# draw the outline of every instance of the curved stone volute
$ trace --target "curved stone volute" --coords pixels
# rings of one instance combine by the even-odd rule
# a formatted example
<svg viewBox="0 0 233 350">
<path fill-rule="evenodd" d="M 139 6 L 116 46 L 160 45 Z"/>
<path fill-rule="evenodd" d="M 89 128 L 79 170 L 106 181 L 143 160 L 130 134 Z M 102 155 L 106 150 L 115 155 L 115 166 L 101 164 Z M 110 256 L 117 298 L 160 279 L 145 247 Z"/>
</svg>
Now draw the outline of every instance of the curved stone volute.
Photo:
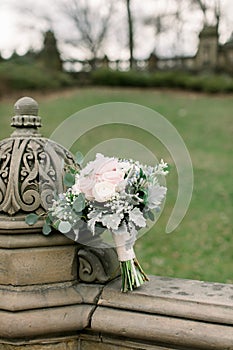
<svg viewBox="0 0 233 350">
<path fill-rule="evenodd" d="M 39 134 L 38 129 L 41 125 L 41 119 L 38 115 L 38 105 L 36 101 L 29 97 L 23 97 L 16 102 L 14 107 L 15 115 L 13 116 L 11 126 L 16 128 L 10 138 L 5 139 L 0 142 L 0 232 L 11 233 L 15 233 L 25 231 L 29 232 L 40 231 L 43 224 L 42 220 L 32 227 L 29 227 L 25 222 L 25 216 L 29 213 L 34 212 L 38 214 L 45 212 L 51 202 L 54 191 L 63 192 L 63 172 L 65 164 L 73 164 L 73 158 L 71 153 L 56 143 L 43 137 Z"/>
</svg>

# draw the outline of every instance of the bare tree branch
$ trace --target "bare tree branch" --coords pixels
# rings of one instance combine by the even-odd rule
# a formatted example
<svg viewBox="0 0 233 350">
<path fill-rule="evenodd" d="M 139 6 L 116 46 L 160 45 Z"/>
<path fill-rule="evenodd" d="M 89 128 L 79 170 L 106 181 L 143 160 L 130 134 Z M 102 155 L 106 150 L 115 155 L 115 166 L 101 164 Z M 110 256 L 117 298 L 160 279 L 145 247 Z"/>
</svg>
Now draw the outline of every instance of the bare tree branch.
<svg viewBox="0 0 233 350">
<path fill-rule="evenodd" d="M 70 0 L 65 2 L 63 7 L 66 14 L 73 22 L 75 24 L 79 38 L 77 42 L 81 42 L 83 46 L 87 49 L 90 55 L 93 62 L 93 68 L 97 58 L 101 50 L 109 28 L 111 16 L 113 11 L 113 0 L 108 1 L 108 4 L 105 8 L 105 13 L 100 12 L 96 13 L 97 10 L 89 4 L 89 0 Z M 73 45 L 74 40 L 69 42 Z"/>
</svg>

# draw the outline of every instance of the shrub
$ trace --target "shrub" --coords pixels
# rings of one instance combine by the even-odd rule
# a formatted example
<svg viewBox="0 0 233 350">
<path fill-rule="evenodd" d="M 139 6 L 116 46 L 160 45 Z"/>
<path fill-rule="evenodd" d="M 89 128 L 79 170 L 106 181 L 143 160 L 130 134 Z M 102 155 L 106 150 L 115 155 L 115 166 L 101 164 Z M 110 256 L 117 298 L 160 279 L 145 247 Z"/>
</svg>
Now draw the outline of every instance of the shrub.
<svg viewBox="0 0 233 350">
<path fill-rule="evenodd" d="M 92 84 L 97 85 L 117 86 L 140 87 L 156 87 L 179 88 L 197 91 L 201 91 L 210 93 L 225 92 L 233 92 L 233 79 L 228 76 L 212 74 L 193 74 L 181 71 L 158 71 L 153 73 L 136 71 L 126 71 L 128 72 L 105 70 L 98 70 L 90 73 L 90 79 Z"/>
<path fill-rule="evenodd" d="M 45 68 L 40 66 L 36 64 L 18 64 L 11 62 L 2 62 L 0 65 L 0 90 L 3 94 L 4 91 L 15 90 L 21 90 L 19 89 L 28 90 L 56 89 L 60 87 L 72 85 L 72 78 L 68 74 L 60 72 L 54 72 L 50 71 Z"/>
</svg>

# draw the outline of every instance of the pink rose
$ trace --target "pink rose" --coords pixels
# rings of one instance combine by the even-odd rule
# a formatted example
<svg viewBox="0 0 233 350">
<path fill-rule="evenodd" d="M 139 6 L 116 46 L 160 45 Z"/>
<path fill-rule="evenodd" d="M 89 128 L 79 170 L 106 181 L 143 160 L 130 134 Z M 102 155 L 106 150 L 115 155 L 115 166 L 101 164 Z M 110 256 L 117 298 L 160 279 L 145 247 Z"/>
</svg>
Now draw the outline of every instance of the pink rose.
<svg viewBox="0 0 233 350">
<path fill-rule="evenodd" d="M 97 154 L 95 160 L 88 163 L 86 167 L 80 172 L 79 183 L 79 187 L 82 193 L 83 192 L 88 200 L 94 200 L 95 196 L 94 197 L 93 190 L 96 183 L 102 182 L 109 183 L 113 185 L 118 185 L 124 178 L 125 173 L 124 172 L 119 164 L 117 159 L 113 158 L 105 157 L 101 154 Z"/>
<path fill-rule="evenodd" d="M 120 167 L 117 159 L 113 158 L 105 157 L 101 154 L 97 154 L 96 158 L 97 160 L 96 165 L 94 170 L 97 181 L 102 181 L 109 182 L 115 185 L 116 185 L 124 179 L 124 173 Z"/>
<path fill-rule="evenodd" d="M 81 192 L 84 193 L 85 197 L 89 200 L 94 200 L 93 194 L 92 191 L 95 185 L 95 178 L 92 176 L 80 176 L 79 183 L 79 187 Z"/>
</svg>

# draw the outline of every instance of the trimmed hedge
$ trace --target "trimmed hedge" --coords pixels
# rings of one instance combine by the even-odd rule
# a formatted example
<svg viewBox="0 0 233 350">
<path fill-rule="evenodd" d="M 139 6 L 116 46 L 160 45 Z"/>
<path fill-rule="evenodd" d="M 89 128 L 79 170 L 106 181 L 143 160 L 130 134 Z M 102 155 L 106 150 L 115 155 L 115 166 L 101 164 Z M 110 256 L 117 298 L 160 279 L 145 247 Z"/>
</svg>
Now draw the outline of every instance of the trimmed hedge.
<svg viewBox="0 0 233 350">
<path fill-rule="evenodd" d="M 62 87 L 69 86 L 73 84 L 73 78 L 66 73 L 58 72 L 51 71 L 42 66 L 35 64 L 17 64 L 13 62 L 2 62 L 0 65 L 0 94 L 2 94 L 12 90 L 34 90 L 53 89 L 57 89 Z"/>
<path fill-rule="evenodd" d="M 179 88 L 190 90 L 208 92 L 208 93 L 227 92 L 233 92 L 233 78 L 227 75 L 207 74 L 194 74 L 178 71 L 169 71 L 165 72 L 159 71 L 151 73 L 147 72 L 130 71 L 126 72 L 106 70 L 98 70 L 91 73 L 91 81 L 94 85 L 140 87 L 156 87 Z"/>
<path fill-rule="evenodd" d="M 152 87 L 167 88 L 175 88 L 213 93 L 223 92 L 221 93 L 233 92 L 233 78 L 227 75 L 207 74 L 193 74 L 181 71 L 159 71 L 153 72 L 131 71 L 124 72 L 120 71 L 104 70 L 100 69 L 89 73 L 85 72 L 73 73 L 65 73 L 57 71 L 53 71 L 48 69 L 42 65 L 31 60 L 17 61 L 12 60 L 0 62 L 0 95 L 5 94 L 11 91 L 24 90 L 54 90 L 69 86 L 80 86 L 87 85 L 108 86 L 131 87 L 143 87 L 148 88 Z"/>
</svg>

